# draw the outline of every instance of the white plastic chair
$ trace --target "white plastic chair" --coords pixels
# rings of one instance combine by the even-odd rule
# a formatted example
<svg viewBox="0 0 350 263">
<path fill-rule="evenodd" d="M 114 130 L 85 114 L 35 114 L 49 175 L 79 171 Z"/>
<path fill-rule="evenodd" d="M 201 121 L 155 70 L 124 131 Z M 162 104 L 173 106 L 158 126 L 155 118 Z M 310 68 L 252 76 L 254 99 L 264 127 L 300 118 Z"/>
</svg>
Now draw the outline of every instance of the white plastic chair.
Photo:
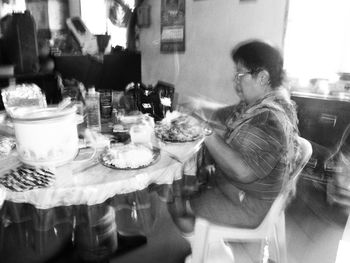
<svg viewBox="0 0 350 263">
<path fill-rule="evenodd" d="M 296 184 L 300 174 L 310 158 L 312 153 L 312 146 L 306 139 L 299 137 L 298 139 L 301 149 L 301 154 L 298 163 L 291 176 L 291 180 L 286 185 L 286 186 L 277 197 L 264 219 L 259 226 L 254 229 L 238 228 L 227 226 L 218 225 L 210 222 L 202 218 L 196 218 L 192 248 L 192 254 L 186 260 L 186 262 L 196 263 L 221 262 L 220 260 L 216 261 L 211 259 L 208 252 L 212 253 L 213 249 L 210 247 L 217 246 L 218 243 L 234 241 L 262 241 L 269 240 L 269 242 L 273 244 L 276 251 L 277 263 L 287 263 L 287 254 L 285 232 L 285 215 L 284 211 L 291 197 L 295 192 Z M 227 254 L 222 256 L 226 263 L 228 256 Z M 231 262 L 234 262 L 233 256 Z"/>
<path fill-rule="evenodd" d="M 0 186 L 0 209 L 1 209 L 6 198 L 6 190 L 4 189 L 5 188 Z"/>
</svg>

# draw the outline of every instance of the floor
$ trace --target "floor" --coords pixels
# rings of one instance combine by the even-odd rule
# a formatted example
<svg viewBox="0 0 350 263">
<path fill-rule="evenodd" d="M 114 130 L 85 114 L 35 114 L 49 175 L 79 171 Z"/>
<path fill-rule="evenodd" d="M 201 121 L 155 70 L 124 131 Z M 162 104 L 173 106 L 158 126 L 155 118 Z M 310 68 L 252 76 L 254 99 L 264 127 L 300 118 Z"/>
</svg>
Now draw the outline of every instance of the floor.
<svg viewBox="0 0 350 263">
<path fill-rule="evenodd" d="M 339 241 L 341 240 L 346 222 L 348 213 L 343 208 L 333 205 L 329 205 L 326 201 L 326 196 L 324 191 L 324 187 L 320 184 L 301 178 L 298 185 L 297 192 L 297 196 L 289 206 L 286 212 L 286 229 L 288 256 L 289 263 L 335 263 Z M 109 261 L 109 263 L 136 263 L 140 262 L 145 263 L 183 263 L 187 255 L 190 255 L 190 247 L 188 243 L 181 235 L 179 231 L 173 223 L 164 202 L 156 198 L 159 212 L 152 234 L 148 236 L 147 243 L 127 252 L 115 254 Z M 259 244 L 247 244 L 235 243 L 233 248 L 235 259 L 235 263 L 255 263 L 262 262 L 260 258 L 262 254 L 260 248 Z M 61 259 L 61 257 L 53 263 L 74 263 L 79 262 L 65 253 Z M 3 260 L 6 258 L 0 257 L 0 262 L 8 263 L 13 261 Z M 25 262 L 39 262 L 28 257 Z"/>
<path fill-rule="evenodd" d="M 339 241 L 341 240 L 347 218 L 347 212 L 341 207 L 334 205 L 328 205 L 326 201 L 326 196 L 323 187 L 307 180 L 299 190 L 299 196 L 289 207 L 287 215 L 287 240 L 289 255 L 289 262 L 308 262 L 312 263 L 316 262 L 333 263 L 335 262 Z"/>
<path fill-rule="evenodd" d="M 135 263 L 139 262 L 146 263 L 183 263 L 187 255 L 190 254 L 190 246 L 185 239 L 181 236 L 180 232 L 173 223 L 165 203 L 161 201 L 159 202 L 160 216 L 154 228 L 154 232 L 148 237 L 147 244 L 140 247 L 130 252 L 125 253 L 121 255 L 116 255 L 112 260 L 111 258 L 110 263 Z"/>
<path fill-rule="evenodd" d="M 289 263 L 334 263 L 335 261 L 339 240 L 341 239 L 347 218 L 347 212 L 340 207 L 328 205 L 325 198 L 324 189 L 322 185 L 316 184 L 308 180 L 300 180 L 298 187 L 298 195 L 290 205 L 287 210 L 286 217 L 286 229 Z M 183 263 L 185 258 L 190 252 L 190 248 L 188 244 L 182 237 L 172 221 L 164 203 L 160 202 L 161 216 L 156 225 L 154 233 L 148 237 L 148 243 L 130 252 L 125 253 L 121 255 L 116 255 L 109 261 L 112 263 L 131 263 L 135 262 L 152 263 L 160 262 L 171 263 Z M 259 245 L 235 244 L 233 248 L 235 257 L 235 262 L 252 263 L 259 263 Z"/>
</svg>

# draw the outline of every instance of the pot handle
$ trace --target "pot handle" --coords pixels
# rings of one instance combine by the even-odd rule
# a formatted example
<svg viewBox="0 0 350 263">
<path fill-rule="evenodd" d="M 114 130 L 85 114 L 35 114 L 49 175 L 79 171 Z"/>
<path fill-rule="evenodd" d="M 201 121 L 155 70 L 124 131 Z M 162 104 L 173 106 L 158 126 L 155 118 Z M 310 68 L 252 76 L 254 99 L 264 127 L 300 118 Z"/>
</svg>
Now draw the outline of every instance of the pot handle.
<svg viewBox="0 0 350 263">
<path fill-rule="evenodd" d="M 76 164 L 83 164 L 93 160 L 95 157 L 97 152 L 97 148 L 93 146 L 88 146 L 80 148 L 79 147 L 78 153 L 76 157 L 73 161 Z M 83 158 L 79 159 L 78 159 L 82 152 L 87 149 L 91 149 L 93 150 L 89 152 L 84 154 L 87 154 L 87 156 Z"/>
<path fill-rule="evenodd" d="M 77 126 L 79 124 L 80 124 L 84 122 L 84 116 L 80 114 L 76 114 L 75 117 Z"/>
</svg>

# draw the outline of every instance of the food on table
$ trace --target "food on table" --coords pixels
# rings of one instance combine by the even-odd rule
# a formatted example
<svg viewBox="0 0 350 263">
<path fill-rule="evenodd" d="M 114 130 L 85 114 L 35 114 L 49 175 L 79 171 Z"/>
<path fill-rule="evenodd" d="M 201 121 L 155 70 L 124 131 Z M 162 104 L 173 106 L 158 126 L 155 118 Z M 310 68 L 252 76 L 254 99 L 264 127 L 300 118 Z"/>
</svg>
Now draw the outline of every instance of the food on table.
<svg viewBox="0 0 350 263">
<path fill-rule="evenodd" d="M 122 145 L 118 144 L 118 145 L 112 147 L 104 152 L 101 157 L 103 163 L 110 166 L 121 169 L 126 169 L 128 168 L 133 169 L 147 166 L 153 162 L 154 158 L 154 153 L 151 149 L 144 145 L 138 145 L 130 144 Z"/>
<path fill-rule="evenodd" d="M 8 115 L 4 112 L 1 112 L 0 115 L 0 124 L 1 124 L 5 123 L 7 116 Z"/>
<path fill-rule="evenodd" d="M 7 156 L 15 146 L 15 139 L 11 137 L 0 136 L 0 158 L 3 157 Z"/>
<path fill-rule="evenodd" d="M 5 108 L 9 115 L 13 116 L 16 115 L 16 111 L 20 108 L 32 107 L 39 108 L 44 108 L 47 106 L 46 99 L 45 95 L 41 91 L 41 90 L 37 85 L 33 84 L 21 84 L 19 85 L 12 85 L 7 88 L 2 90 L 2 97 Z"/>
<path fill-rule="evenodd" d="M 142 122 L 143 115 L 139 114 L 140 115 L 133 115 L 121 116 L 120 118 L 120 122 L 125 125 L 132 124 L 136 124 Z"/>
<path fill-rule="evenodd" d="M 173 114 L 174 118 L 164 118 L 161 122 L 156 124 L 155 129 L 156 136 L 165 141 L 174 142 L 184 142 L 193 141 L 199 138 L 203 135 L 203 130 L 197 120 L 192 117 L 188 115 L 182 114 Z"/>
<path fill-rule="evenodd" d="M 128 132 L 128 129 L 123 126 L 124 125 L 119 124 L 115 124 L 113 127 L 113 132 Z"/>
<path fill-rule="evenodd" d="M 0 136 L 14 137 L 14 129 L 13 125 L 12 120 L 6 112 L 1 112 L 0 115 Z"/>
<path fill-rule="evenodd" d="M 125 142 L 130 139 L 129 130 L 122 125 L 120 124 L 115 124 L 113 127 L 113 134 L 114 140 L 111 141 L 118 142 Z"/>
<path fill-rule="evenodd" d="M 135 112 L 129 113 L 127 114 L 129 115 L 125 115 L 118 117 L 118 124 L 124 125 L 123 126 L 123 127 L 128 129 L 132 126 L 136 124 L 148 124 L 148 125 L 153 127 L 154 125 L 154 119 L 150 116 L 146 114 L 143 114 L 139 112 L 133 111 Z"/>
<path fill-rule="evenodd" d="M 24 191 L 31 190 L 37 188 L 49 187 L 54 183 L 55 179 L 55 174 L 51 169 L 47 168 L 36 168 L 23 165 L 15 169 L 10 171 L 2 177 L 0 179 L 0 184 L 13 191 L 19 192 Z"/>
</svg>

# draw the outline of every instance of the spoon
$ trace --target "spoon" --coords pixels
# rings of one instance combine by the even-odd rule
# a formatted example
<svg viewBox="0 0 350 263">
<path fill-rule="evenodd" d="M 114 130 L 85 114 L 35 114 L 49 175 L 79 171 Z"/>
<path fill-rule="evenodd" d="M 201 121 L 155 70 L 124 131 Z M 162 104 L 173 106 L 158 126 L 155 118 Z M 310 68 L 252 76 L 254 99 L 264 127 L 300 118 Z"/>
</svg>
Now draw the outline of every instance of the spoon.
<svg viewBox="0 0 350 263">
<path fill-rule="evenodd" d="M 72 102 L 70 97 L 67 97 L 65 98 L 59 103 L 57 107 L 57 111 L 61 111 L 65 109 L 66 108 L 71 105 Z"/>
</svg>

